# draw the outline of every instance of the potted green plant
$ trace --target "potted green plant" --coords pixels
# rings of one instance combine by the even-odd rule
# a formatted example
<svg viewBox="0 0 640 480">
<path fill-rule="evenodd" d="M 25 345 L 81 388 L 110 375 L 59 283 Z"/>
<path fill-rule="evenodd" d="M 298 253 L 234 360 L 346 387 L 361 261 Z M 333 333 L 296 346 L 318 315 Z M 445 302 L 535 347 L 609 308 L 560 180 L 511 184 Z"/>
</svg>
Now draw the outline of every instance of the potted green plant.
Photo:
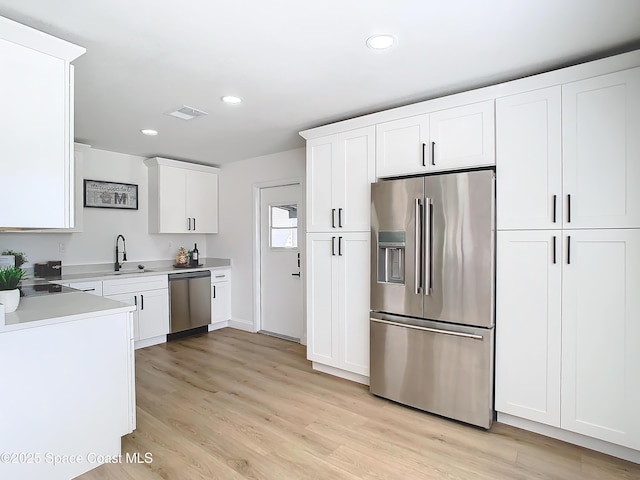
<svg viewBox="0 0 640 480">
<path fill-rule="evenodd" d="M 21 267 L 26 261 L 27 263 L 27 257 L 25 253 L 24 252 L 20 252 L 8 249 L 7 249 L 2 252 L 2 255 L 13 255 L 15 258 L 15 267 Z"/>
<path fill-rule="evenodd" d="M 0 269 L 0 303 L 4 305 L 5 313 L 9 313 L 13 312 L 17 309 L 20 299 L 20 291 L 18 287 L 20 282 L 23 277 L 25 272 L 21 268 L 15 267 L 6 267 Z"/>
</svg>

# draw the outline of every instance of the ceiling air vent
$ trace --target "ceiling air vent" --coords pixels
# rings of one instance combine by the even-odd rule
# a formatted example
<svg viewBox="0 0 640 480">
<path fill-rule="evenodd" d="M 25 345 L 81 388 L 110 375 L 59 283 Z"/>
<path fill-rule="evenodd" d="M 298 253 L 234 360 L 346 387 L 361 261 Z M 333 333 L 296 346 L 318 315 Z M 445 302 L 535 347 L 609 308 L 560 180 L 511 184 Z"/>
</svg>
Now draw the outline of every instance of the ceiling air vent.
<svg viewBox="0 0 640 480">
<path fill-rule="evenodd" d="M 173 116 L 180 119 L 185 120 L 189 120 L 203 116 L 208 114 L 206 112 L 187 106 L 182 106 L 182 107 L 174 111 L 167 113 L 167 115 Z"/>
</svg>

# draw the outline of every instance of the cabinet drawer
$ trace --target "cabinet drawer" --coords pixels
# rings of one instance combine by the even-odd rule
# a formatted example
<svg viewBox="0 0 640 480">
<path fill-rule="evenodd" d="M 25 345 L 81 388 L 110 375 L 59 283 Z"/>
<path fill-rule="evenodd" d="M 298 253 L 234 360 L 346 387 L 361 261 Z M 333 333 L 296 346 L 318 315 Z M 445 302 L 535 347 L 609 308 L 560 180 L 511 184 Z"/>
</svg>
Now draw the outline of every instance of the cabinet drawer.
<svg viewBox="0 0 640 480">
<path fill-rule="evenodd" d="M 168 275 L 159 275 L 155 276 L 132 277 L 103 281 L 103 295 L 112 295 L 124 293 L 144 291 L 146 290 L 167 289 L 168 287 Z"/>
<path fill-rule="evenodd" d="M 94 295 L 101 296 L 103 295 L 103 288 L 102 281 L 86 281 L 82 282 L 73 282 L 69 283 L 69 287 L 89 293 Z"/>
<path fill-rule="evenodd" d="M 223 270 L 212 270 L 211 273 L 211 283 L 223 282 L 227 282 L 230 281 L 231 270 L 229 269 L 225 269 Z"/>
</svg>

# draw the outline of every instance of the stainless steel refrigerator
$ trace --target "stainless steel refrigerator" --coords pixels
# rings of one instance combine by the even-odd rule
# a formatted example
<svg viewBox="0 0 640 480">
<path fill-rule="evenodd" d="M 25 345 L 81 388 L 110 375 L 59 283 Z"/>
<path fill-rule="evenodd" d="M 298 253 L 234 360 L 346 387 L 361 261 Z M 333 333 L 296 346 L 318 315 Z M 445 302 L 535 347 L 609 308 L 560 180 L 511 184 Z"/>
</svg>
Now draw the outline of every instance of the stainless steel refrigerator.
<svg viewBox="0 0 640 480">
<path fill-rule="evenodd" d="M 420 409 L 489 429 L 493 421 L 495 241 L 495 174 L 491 169 L 378 182 L 372 185 L 372 240 L 370 354 L 370 391 L 374 394 Z"/>
</svg>

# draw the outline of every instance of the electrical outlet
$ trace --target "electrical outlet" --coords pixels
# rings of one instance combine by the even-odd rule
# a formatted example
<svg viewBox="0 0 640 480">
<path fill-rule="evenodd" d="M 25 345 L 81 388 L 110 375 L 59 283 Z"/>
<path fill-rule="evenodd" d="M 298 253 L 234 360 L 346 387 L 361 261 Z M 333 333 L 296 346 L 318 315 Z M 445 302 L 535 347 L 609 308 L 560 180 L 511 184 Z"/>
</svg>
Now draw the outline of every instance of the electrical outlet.
<svg viewBox="0 0 640 480">
<path fill-rule="evenodd" d="M 66 253 L 66 244 L 64 243 L 59 243 L 59 253 L 63 254 Z"/>
<path fill-rule="evenodd" d="M 170 241 L 168 243 L 168 249 L 170 249 L 170 251 L 173 247 L 173 243 L 174 242 Z"/>
</svg>

